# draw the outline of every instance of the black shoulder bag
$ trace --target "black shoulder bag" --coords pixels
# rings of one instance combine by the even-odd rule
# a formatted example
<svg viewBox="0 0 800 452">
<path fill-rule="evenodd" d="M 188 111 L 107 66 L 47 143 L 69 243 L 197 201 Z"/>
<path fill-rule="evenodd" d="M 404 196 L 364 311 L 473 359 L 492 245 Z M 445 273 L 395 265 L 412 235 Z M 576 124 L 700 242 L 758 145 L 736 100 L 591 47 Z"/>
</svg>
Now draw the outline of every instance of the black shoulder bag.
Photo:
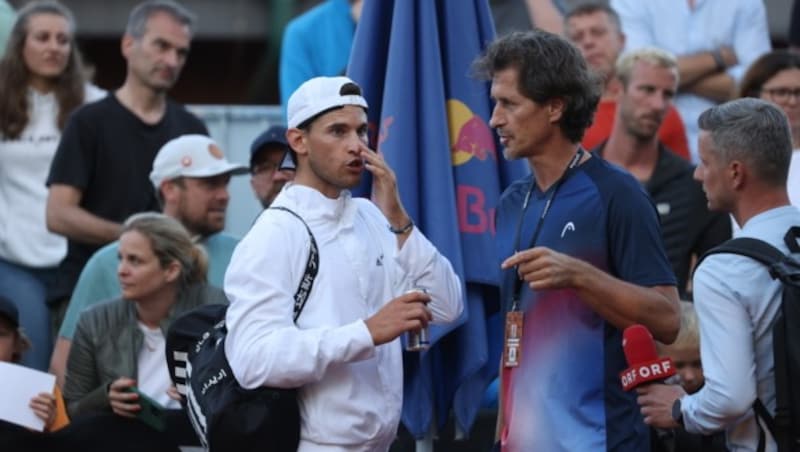
<svg viewBox="0 0 800 452">
<path fill-rule="evenodd" d="M 167 360 L 173 382 L 184 397 L 182 403 L 203 446 L 210 451 L 296 451 L 299 443 L 300 431 L 300 418 L 296 389 L 260 387 L 246 390 L 235 379 L 224 351 L 224 345 L 227 333 L 225 319 L 226 305 L 206 305 L 191 311 L 175 320 L 169 329 L 166 341 Z M 319 254 L 316 241 L 308 226 L 299 215 L 285 207 L 271 207 L 292 214 L 302 222 L 310 237 L 310 250 L 305 271 L 294 297 L 293 319 L 296 323 L 311 291 L 319 266 Z"/>
</svg>

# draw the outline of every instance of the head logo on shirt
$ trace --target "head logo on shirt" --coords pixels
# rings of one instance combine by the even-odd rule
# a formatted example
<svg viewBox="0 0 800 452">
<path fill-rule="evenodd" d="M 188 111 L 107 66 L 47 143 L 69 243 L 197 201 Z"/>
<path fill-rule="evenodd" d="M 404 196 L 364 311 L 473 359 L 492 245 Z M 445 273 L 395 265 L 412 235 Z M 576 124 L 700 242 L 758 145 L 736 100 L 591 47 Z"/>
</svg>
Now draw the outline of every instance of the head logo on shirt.
<svg viewBox="0 0 800 452">
<path fill-rule="evenodd" d="M 569 221 L 564 226 L 561 233 L 561 238 L 564 238 L 567 232 L 570 231 L 575 231 L 575 226 L 573 222 Z"/>
</svg>

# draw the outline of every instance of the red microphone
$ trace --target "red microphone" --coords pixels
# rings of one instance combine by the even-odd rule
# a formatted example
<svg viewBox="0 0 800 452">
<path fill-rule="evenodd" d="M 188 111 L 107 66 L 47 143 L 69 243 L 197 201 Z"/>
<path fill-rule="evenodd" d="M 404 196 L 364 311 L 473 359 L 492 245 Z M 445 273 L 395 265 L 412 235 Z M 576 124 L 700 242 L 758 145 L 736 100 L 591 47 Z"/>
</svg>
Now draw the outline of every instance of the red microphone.
<svg viewBox="0 0 800 452">
<path fill-rule="evenodd" d="M 624 390 L 628 391 L 646 383 L 664 380 L 676 373 L 671 359 L 667 357 L 659 358 L 654 340 L 648 329 L 644 325 L 636 324 L 624 329 L 622 346 L 629 368 L 620 373 L 621 383 Z"/>
</svg>

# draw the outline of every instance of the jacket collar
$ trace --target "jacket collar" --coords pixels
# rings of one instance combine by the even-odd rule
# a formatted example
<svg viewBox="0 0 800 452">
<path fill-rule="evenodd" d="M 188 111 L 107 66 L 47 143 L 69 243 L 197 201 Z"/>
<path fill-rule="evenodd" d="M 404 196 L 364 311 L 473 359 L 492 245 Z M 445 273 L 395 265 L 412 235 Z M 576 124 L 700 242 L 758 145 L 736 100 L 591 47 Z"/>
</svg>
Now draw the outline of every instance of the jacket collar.
<svg viewBox="0 0 800 452">
<path fill-rule="evenodd" d="M 275 200 L 274 205 L 286 207 L 296 211 L 307 223 L 310 227 L 324 231 L 329 231 L 335 234 L 341 230 L 352 228 L 357 210 L 357 206 L 348 190 L 343 190 L 338 198 L 332 199 L 325 196 L 317 190 L 306 186 L 293 183 L 288 183 Z"/>
</svg>

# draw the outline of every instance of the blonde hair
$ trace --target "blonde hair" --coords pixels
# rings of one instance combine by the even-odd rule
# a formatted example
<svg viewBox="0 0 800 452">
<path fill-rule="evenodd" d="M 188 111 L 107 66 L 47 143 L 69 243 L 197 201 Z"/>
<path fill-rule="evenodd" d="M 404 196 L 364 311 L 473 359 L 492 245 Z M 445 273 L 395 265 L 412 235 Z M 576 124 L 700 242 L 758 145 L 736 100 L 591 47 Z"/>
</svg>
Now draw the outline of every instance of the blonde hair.
<svg viewBox="0 0 800 452">
<path fill-rule="evenodd" d="M 679 77 L 677 67 L 677 58 L 671 53 L 661 49 L 653 47 L 646 47 L 625 53 L 618 58 L 615 69 L 616 75 L 622 84 L 627 87 L 630 80 L 634 65 L 638 62 L 642 61 L 661 68 L 670 69 L 675 69 L 676 78 Z"/>
<path fill-rule="evenodd" d="M 177 262 L 181 266 L 180 288 L 185 288 L 194 283 L 205 283 L 208 264 L 207 256 L 202 248 L 193 242 L 188 232 L 182 224 L 175 219 L 164 214 L 152 212 L 145 212 L 136 214 L 128 218 L 123 225 L 122 232 L 137 231 L 149 240 L 152 250 L 163 268 L 173 262 Z"/>
</svg>

